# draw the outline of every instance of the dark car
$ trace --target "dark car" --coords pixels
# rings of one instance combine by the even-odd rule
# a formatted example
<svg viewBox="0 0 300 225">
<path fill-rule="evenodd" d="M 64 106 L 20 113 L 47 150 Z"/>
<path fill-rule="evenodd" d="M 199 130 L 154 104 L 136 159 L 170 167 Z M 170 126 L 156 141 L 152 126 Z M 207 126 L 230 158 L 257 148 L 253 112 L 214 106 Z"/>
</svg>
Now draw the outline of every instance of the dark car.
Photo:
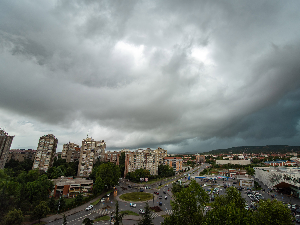
<svg viewBox="0 0 300 225">
<path fill-rule="evenodd" d="M 162 196 L 159 196 L 159 199 L 162 199 Z"/>
<path fill-rule="evenodd" d="M 166 194 L 166 191 L 163 191 L 164 194 Z"/>
<path fill-rule="evenodd" d="M 144 192 L 144 189 L 140 189 L 140 192 Z"/>
<path fill-rule="evenodd" d="M 162 202 L 159 202 L 159 206 L 162 206 Z"/>
<path fill-rule="evenodd" d="M 128 188 L 131 188 L 131 185 L 128 185 Z"/>
</svg>

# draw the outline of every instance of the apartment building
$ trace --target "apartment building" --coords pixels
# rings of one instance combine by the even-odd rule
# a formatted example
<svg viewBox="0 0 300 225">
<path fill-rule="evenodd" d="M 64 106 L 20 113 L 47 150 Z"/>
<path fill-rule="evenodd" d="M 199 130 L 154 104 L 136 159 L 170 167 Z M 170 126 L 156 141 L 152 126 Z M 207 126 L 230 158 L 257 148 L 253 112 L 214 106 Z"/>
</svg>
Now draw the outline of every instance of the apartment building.
<svg viewBox="0 0 300 225">
<path fill-rule="evenodd" d="M 195 154 L 196 159 L 196 163 L 200 164 L 198 163 L 204 163 L 205 161 L 205 156 L 203 156 L 205 155 Z"/>
<path fill-rule="evenodd" d="M 32 169 L 36 169 L 45 171 L 46 173 L 50 167 L 52 167 L 54 156 L 55 155 L 58 142 L 58 140 L 53 134 L 49 134 L 41 137 L 40 137 L 38 145 L 37 150 L 33 164 L 33 165 Z"/>
<path fill-rule="evenodd" d="M 68 143 L 63 145 L 63 149 L 61 154 L 61 158 L 66 160 L 66 162 L 73 162 L 79 160 L 80 154 L 80 148 L 78 144 L 70 143 L 70 142 Z"/>
<path fill-rule="evenodd" d="M 133 151 L 126 150 L 122 150 L 121 152 L 125 152 L 125 170 L 124 175 L 125 175 L 129 172 L 133 172 L 137 169 L 144 169 L 149 170 L 150 174 L 153 175 L 158 175 L 158 165 L 163 164 L 163 160 L 167 155 L 167 150 L 165 150 L 161 148 L 157 148 L 156 150 L 152 150 L 149 148 L 145 149 L 147 150 L 140 149 Z"/>
<path fill-rule="evenodd" d="M 0 169 L 4 169 L 5 165 L 6 161 L 7 163 L 7 157 L 8 159 L 9 152 L 14 136 L 9 136 L 5 131 L 0 128 Z"/>
<path fill-rule="evenodd" d="M 25 160 L 25 159 L 34 160 L 37 150 L 29 149 L 28 150 L 22 149 L 11 149 L 9 152 L 7 160 L 7 162 L 11 159 L 17 160 L 17 161 L 21 162 Z"/>
<path fill-rule="evenodd" d="M 93 165 L 100 156 L 100 155 L 105 154 L 106 142 L 105 144 L 104 140 L 99 141 L 95 141 L 94 139 L 88 137 L 85 139 L 83 139 L 81 148 L 80 153 L 78 169 L 78 176 L 88 177 L 92 171 L 93 167 Z"/>
<path fill-rule="evenodd" d="M 173 168 L 173 171 L 178 172 L 182 170 L 183 168 L 182 169 L 183 159 L 180 157 L 165 157 L 164 160 L 164 164 L 167 165 L 168 165 Z"/>
<path fill-rule="evenodd" d="M 106 152 L 102 154 L 101 153 L 100 160 L 103 162 L 111 162 L 117 164 L 115 165 L 119 165 L 119 157 L 121 156 L 121 152 L 119 151 L 115 151 L 111 152 Z"/>
</svg>

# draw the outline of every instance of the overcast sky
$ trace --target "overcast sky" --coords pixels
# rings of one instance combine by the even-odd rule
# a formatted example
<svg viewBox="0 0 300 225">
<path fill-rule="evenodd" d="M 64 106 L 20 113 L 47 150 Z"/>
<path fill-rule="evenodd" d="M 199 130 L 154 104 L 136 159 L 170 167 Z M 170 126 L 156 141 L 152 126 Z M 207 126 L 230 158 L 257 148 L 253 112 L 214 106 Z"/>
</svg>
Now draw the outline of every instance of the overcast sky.
<svg viewBox="0 0 300 225">
<path fill-rule="evenodd" d="M 0 5 L 0 127 L 11 135 L 15 135 L 11 148 L 36 148 L 40 136 L 51 133 L 59 139 L 58 151 L 62 150 L 62 145 L 70 141 L 79 144 L 88 135 L 96 140 L 106 140 L 108 150 L 127 148 L 131 149 L 163 147 L 170 152 L 198 152 L 244 145 L 271 145 L 275 144 L 300 145 L 300 1 L 260 1 L 210 1 L 180 1 L 168 0 L 155 1 L 113 0 L 101 1 L 53 1 L 25 0 L 21 1 L 1 0 Z"/>
</svg>

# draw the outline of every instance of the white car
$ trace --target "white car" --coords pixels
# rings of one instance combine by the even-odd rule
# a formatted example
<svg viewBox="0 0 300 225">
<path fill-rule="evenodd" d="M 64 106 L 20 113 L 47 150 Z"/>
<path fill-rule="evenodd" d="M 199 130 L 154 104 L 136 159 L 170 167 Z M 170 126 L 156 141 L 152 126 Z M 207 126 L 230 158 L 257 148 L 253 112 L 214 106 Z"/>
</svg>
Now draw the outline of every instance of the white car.
<svg viewBox="0 0 300 225">
<path fill-rule="evenodd" d="M 165 200 L 166 199 L 169 197 L 165 196 Z"/>
<path fill-rule="evenodd" d="M 93 209 L 93 205 L 88 206 L 85 210 L 88 211 L 92 209 Z"/>
<path fill-rule="evenodd" d="M 103 198 L 102 197 L 101 202 L 105 202 L 105 198 Z"/>
<path fill-rule="evenodd" d="M 108 193 L 107 196 L 108 198 L 110 195 L 110 193 Z"/>
<path fill-rule="evenodd" d="M 134 203 L 130 203 L 130 207 L 132 207 L 136 208 L 136 204 Z"/>
<path fill-rule="evenodd" d="M 145 214 L 145 213 L 144 209 L 139 209 L 139 213 L 141 214 Z"/>
</svg>

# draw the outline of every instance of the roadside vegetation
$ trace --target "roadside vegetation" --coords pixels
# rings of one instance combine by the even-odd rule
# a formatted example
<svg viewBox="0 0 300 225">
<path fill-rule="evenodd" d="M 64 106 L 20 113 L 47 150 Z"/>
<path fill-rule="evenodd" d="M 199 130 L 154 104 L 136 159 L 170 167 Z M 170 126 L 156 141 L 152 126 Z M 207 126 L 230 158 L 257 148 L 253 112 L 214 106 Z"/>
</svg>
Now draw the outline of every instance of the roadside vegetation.
<svg viewBox="0 0 300 225">
<path fill-rule="evenodd" d="M 175 183 L 172 188 L 173 195 L 176 199 L 171 202 L 173 214 L 165 218 L 164 222 L 161 224 L 168 225 L 197 224 L 209 225 L 213 224 L 217 225 L 222 224 L 241 225 L 239 224 L 248 225 L 293 225 L 292 217 L 289 209 L 281 201 L 273 200 L 259 201 L 255 210 L 249 209 L 251 210 L 246 209 L 246 202 L 239 191 L 236 188 L 232 187 L 227 188 L 225 195 L 215 196 L 215 201 L 209 204 L 209 195 L 202 187 L 193 180 L 192 180 L 189 186 L 185 188 Z M 205 207 L 209 205 L 211 210 L 207 211 Z"/>
</svg>

